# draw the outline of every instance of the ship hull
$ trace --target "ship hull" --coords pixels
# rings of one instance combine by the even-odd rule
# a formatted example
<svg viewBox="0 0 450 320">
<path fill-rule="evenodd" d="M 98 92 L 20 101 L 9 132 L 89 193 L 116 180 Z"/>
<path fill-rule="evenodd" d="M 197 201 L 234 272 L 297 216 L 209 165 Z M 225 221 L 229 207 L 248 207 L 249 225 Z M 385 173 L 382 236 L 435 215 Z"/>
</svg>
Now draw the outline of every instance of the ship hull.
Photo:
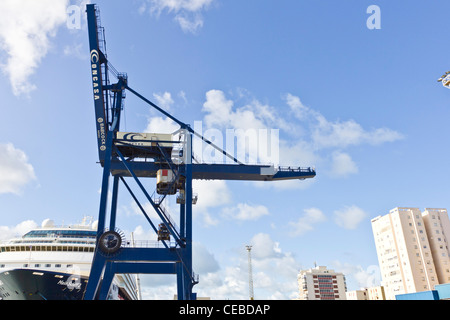
<svg viewBox="0 0 450 320">
<path fill-rule="evenodd" d="M 65 273 L 60 273 L 31 269 L 15 269 L 0 273 L 0 300 L 82 300 L 87 283 L 88 278 Z"/>
</svg>

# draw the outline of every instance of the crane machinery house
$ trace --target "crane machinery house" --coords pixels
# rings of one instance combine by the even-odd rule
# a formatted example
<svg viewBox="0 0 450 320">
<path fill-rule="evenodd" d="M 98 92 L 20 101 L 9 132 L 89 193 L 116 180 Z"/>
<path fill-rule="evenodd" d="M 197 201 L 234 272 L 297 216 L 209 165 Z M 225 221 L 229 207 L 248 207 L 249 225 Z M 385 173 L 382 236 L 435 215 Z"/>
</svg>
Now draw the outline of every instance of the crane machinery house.
<svg viewBox="0 0 450 320">
<path fill-rule="evenodd" d="M 116 145 L 123 155 L 129 157 L 137 157 L 150 158 L 155 156 L 155 154 L 166 154 L 167 157 L 171 158 L 172 148 L 172 134 L 152 133 L 144 133 L 122 132 L 116 132 Z"/>
</svg>

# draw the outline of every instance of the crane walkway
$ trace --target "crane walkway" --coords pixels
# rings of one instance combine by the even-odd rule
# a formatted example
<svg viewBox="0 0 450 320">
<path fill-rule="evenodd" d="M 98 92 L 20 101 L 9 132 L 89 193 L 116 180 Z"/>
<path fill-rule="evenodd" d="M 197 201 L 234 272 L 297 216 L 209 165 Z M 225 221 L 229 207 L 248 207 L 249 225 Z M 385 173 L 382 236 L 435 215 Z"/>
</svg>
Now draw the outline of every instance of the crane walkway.
<svg viewBox="0 0 450 320">
<path fill-rule="evenodd" d="M 250 165 L 228 164 L 192 164 L 192 178 L 196 180 L 233 180 L 256 181 L 273 181 L 299 179 L 302 180 L 315 177 L 316 173 L 314 169 L 309 167 L 305 168 L 301 167 L 276 167 L 269 165 Z M 161 169 L 161 163 L 154 162 L 134 161 L 127 163 L 138 177 L 147 177 L 151 178 L 156 177 L 157 170 Z M 112 161 L 111 166 L 111 171 L 112 175 L 129 176 L 129 172 L 121 161 Z"/>
</svg>

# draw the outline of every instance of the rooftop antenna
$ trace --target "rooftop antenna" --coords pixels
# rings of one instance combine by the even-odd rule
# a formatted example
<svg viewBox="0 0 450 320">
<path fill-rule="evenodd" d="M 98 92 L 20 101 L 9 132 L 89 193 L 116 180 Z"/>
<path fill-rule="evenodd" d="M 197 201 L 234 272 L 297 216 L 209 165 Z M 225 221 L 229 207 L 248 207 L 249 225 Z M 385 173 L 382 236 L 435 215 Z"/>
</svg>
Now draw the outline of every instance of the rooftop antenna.
<svg viewBox="0 0 450 320">
<path fill-rule="evenodd" d="M 248 252 L 248 264 L 249 282 L 249 296 L 250 300 L 254 300 L 253 282 L 252 271 L 252 270 L 251 251 L 252 247 L 251 245 L 247 245 L 246 248 Z"/>
</svg>

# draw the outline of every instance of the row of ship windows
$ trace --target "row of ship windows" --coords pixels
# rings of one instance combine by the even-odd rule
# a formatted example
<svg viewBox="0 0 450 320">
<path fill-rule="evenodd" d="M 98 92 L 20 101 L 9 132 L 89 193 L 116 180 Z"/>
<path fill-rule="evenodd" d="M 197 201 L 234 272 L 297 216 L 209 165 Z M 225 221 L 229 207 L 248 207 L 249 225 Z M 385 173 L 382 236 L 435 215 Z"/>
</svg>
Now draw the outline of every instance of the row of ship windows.
<svg viewBox="0 0 450 320">
<path fill-rule="evenodd" d="M 85 252 L 94 252 L 95 248 L 94 246 L 90 247 L 82 246 L 83 247 L 73 246 L 4 246 L 0 247 L 0 253 L 7 252 L 33 251 L 52 251 Z"/>
<path fill-rule="evenodd" d="M 36 263 L 38 264 L 23 264 L 22 267 L 25 268 L 32 267 L 39 268 L 42 266 L 47 268 L 51 268 L 52 266 L 51 264 L 40 264 Z M 60 264 L 55 264 L 53 267 L 56 268 L 60 268 L 63 266 Z M 72 264 L 68 264 L 67 263 L 66 268 L 72 268 L 73 266 Z M 4 268 L 7 266 L 4 264 L 0 264 L 0 268 Z"/>
</svg>

